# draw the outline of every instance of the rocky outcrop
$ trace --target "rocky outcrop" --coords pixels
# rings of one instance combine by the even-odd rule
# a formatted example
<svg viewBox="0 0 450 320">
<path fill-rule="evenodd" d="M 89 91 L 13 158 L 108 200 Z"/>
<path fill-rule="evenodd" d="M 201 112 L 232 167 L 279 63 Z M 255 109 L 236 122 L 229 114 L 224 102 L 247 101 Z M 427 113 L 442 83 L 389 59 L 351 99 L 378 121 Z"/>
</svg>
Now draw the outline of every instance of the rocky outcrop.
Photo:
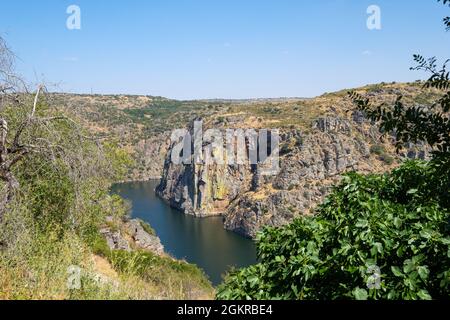
<svg viewBox="0 0 450 320">
<path fill-rule="evenodd" d="M 148 250 L 160 255 L 164 253 L 164 248 L 160 240 L 157 236 L 149 234 L 143 227 L 140 220 L 134 219 L 126 223 L 126 225 L 129 234 L 134 241 L 136 246 L 141 249 Z"/>
<path fill-rule="evenodd" d="M 106 226 L 99 231 L 103 235 L 110 250 L 119 250 L 130 251 L 133 249 L 140 249 L 147 250 L 159 255 L 164 254 L 164 248 L 160 240 L 157 236 L 150 234 L 144 229 L 140 220 L 138 219 L 134 219 L 122 222 L 121 227 L 116 230 Z"/>
<path fill-rule="evenodd" d="M 135 164 L 128 173 L 126 179 L 128 181 L 146 181 L 152 179 L 157 179 L 161 178 L 161 174 L 163 171 L 165 157 L 170 144 L 169 133 L 162 133 L 151 138 L 138 141 L 132 148 L 132 154 Z"/>
<path fill-rule="evenodd" d="M 272 176 L 260 176 L 258 166 L 244 165 L 176 165 L 171 163 L 170 158 L 171 148 L 166 159 L 161 182 L 156 192 L 172 206 L 186 213 L 201 217 L 213 215 L 223 215 L 225 227 L 247 237 L 254 237 L 261 227 L 267 225 L 279 226 L 290 222 L 297 215 L 305 213 L 326 195 L 330 185 L 338 180 L 340 174 L 347 171 L 373 168 L 373 161 L 370 156 L 370 147 L 365 138 L 369 138 L 371 133 L 362 134 L 366 129 L 354 132 L 353 126 L 363 126 L 357 117 L 358 122 L 340 118 L 322 117 L 312 123 L 313 132 L 304 136 L 299 130 L 289 130 L 281 132 L 280 169 L 278 173 Z"/>
<path fill-rule="evenodd" d="M 352 127 L 349 121 L 327 118 L 318 120 L 313 124 L 314 132 L 304 137 L 300 146 L 296 147 L 281 158 L 281 167 L 278 174 L 267 178 L 268 184 L 257 192 L 246 192 L 233 203 L 224 214 L 224 223 L 225 227 L 247 237 L 254 237 L 259 229 L 266 225 L 279 226 L 288 223 L 299 214 L 308 214 L 313 207 L 324 198 L 331 186 L 339 180 L 341 174 L 348 171 L 368 171 L 373 166 L 368 144 L 352 135 Z M 291 133 L 287 137 L 296 135 Z"/>
<path fill-rule="evenodd" d="M 112 231 L 109 227 L 108 229 L 107 227 L 100 230 L 100 233 L 103 235 L 110 250 L 119 250 L 130 251 L 131 249 L 130 245 L 128 241 L 122 234 L 120 231 Z"/>
<path fill-rule="evenodd" d="M 160 184 L 157 189 L 157 194 L 167 201 L 171 206 L 189 214 L 201 217 L 216 215 L 223 215 L 224 227 L 247 237 L 254 237 L 263 226 L 279 226 L 290 222 L 299 214 L 308 214 L 326 195 L 334 184 L 338 182 L 343 173 L 350 171 L 357 171 L 362 173 L 383 172 L 393 167 L 400 156 L 395 155 L 392 144 L 394 138 L 390 136 L 382 139 L 376 126 L 368 122 L 360 112 L 354 112 L 348 119 L 335 116 L 318 117 L 312 124 L 312 131 L 306 134 L 294 129 L 282 131 L 280 135 L 281 140 L 280 151 L 280 171 L 272 176 L 259 176 L 259 167 L 248 165 L 175 165 L 170 162 L 171 145 L 166 159 Z M 425 157 L 427 152 L 417 151 L 416 147 L 411 146 L 403 157 Z M 371 151 L 375 144 L 382 151 L 387 154 L 375 153 Z"/>
<path fill-rule="evenodd" d="M 172 165 L 168 159 L 165 165 L 163 173 L 163 178 L 156 190 L 157 194 L 167 201 L 171 206 L 180 210 L 185 213 L 200 217 L 219 215 L 223 214 L 232 201 L 244 190 L 250 189 L 252 182 L 255 173 L 247 166 L 243 165 L 238 165 L 229 167 L 222 165 L 207 166 L 201 165 Z"/>
</svg>

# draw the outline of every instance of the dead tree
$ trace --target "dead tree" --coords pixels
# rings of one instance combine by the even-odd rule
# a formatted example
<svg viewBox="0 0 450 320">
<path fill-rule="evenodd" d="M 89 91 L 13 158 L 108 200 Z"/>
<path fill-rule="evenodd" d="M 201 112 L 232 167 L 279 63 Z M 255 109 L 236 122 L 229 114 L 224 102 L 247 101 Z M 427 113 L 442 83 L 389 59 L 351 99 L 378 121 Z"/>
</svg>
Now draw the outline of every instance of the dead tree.
<svg viewBox="0 0 450 320">
<path fill-rule="evenodd" d="M 44 85 L 38 85 L 34 93 L 30 93 L 24 81 L 14 73 L 14 56 L 5 44 L 4 40 L 0 36 L 0 223 L 2 222 L 5 212 L 19 190 L 19 181 L 14 173 L 18 164 L 26 158 L 38 156 L 51 163 L 55 163 L 56 159 L 63 161 L 72 171 L 74 179 L 83 179 L 92 174 L 100 174 L 95 166 L 85 165 L 92 159 L 104 158 L 99 141 L 108 137 L 100 137 L 94 138 L 85 133 L 84 128 L 71 118 L 73 114 L 65 110 L 60 110 L 51 102 L 52 94 L 46 94 L 46 89 Z M 95 142 L 97 154 L 84 155 L 82 147 L 87 140 Z M 51 111 L 37 112 L 45 97 L 44 103 Z M 60 130 L 61 121 L 69 130 Z M 7 115 L 12 113 L 19 116 L 14 117 L 14 121 Z M 105 176 L 111 173 L 106 170 L 101 170 Z"/>
<path fill-rule="evenodd" d="M 7 46 L 4 40 L 0 36 L 0 224 L 8 204 L 11 202 L 19 187 L 19 183 L 14 174 L 13 167 L 28 155 L 35 152 L 46 153 L 52 153 L 52 147 L 51 142 L 36 136 L 36 139 L 22 139 L 27 132 L 37 125 L 46 125 L 48 122 L 58 120 L 57 117 L 47 118 L 41 118 L 36 116 L 36 111 L 41 94 L 45 89 L 43 85 L 39 85 L 32 100 L 30 100 L 31 94 L 28 92 L 26 83 L 14 72 L 14 56 Z M 22 119 L 20 123 L 14 123 L 14 131 L 8 122 L 5 112 L 6 108 L 14 108 L 18 111 L 29 110 L 27 115 Z"/>
</svg>

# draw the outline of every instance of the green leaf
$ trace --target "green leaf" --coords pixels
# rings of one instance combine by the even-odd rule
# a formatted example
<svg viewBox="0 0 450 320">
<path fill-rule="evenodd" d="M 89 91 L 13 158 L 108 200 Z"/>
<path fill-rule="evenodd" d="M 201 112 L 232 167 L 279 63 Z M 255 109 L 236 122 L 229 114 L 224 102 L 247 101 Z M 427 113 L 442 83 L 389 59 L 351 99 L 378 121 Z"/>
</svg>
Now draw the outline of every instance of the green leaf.
<svg viewBox="0 0 450 320">
<path fill-rule="evenodd" d="M 257 276 L 253 275 L 251 275 L 251 276 L 247 278 L 247 280 L 251 285 L 253 287 L 258 283 L 259 279 Z"/>
<path fill-rule="evenodd" d="M 358 220 L 355 226 L 359 228 L 364 228 L 368 226 L 368 220 L 364 219 L 358 219 Z"/>
<path fill-rule="evenodd" d="M 421 289 L 423 290 L 420 290 L 417 294 L 418 297 L 423 300 L 432 300 L 432 298 L 429 294 L 427 290 Z"/>
<path fill-rule="evenodd" d="M 394 225 L 396 228 L 400 228 L 402 224 L 402 220 L 400 218 L 396 217 L 395 219 L 394 217 Z"/>
<path fill-rule="evenodd" d="M 395 276 L 399 277 L 403 277 L 403 274 L 400 268 L 396 266 L 392 266 L 391 269 L 391 270 Z"/>
<path fill-rule="evenodd" d="M 383 252 L 383 245 L 381 243 L 377 242 L 375 244 L 374 242 L 374 247 L 376 247 L 378 253 L 382 254 Z"/>
<path fill-rule="evenodd" d="M 426 280 L 428 278 L 429 274 L 429 270 L 427 266 L 419 266 L 417 269 L 419 275 L 422 280 Z"/>
<path fill-rule="evenodd" d="M 424 237 L 422 238 L 430 239 L 432 237 L 433 231 L 429 229 L 425 229 L 420 232 L 420 236 Z"/>
<path fill-rule="evenodd" d="M 415 267 L 412 261 L 413 260 L 407 259 L 409 260 L 405 260 L 403 268 L 403 272 L 406 273 L 410 273 L 413 269 L 414 271 Z"/>
<path fill-rule="evenodd" d="M 358 287 L 353 292 L 353 294 L 356 300 L 367 300 L 368 296 L 368 294 L 366 290 Z"/>
</svg>

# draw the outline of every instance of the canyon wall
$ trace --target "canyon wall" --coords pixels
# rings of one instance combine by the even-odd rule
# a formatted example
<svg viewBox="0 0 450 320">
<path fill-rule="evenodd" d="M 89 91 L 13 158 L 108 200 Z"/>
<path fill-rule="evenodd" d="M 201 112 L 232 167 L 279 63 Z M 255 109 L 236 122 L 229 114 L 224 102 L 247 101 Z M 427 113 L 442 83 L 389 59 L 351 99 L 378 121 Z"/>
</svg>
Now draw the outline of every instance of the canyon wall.
<svg viewBox="0 0 450 320">
<path fill-rule="evenodd" d="M 307 133 L 296 130 L 282 130 L 280 134 L 280 169 L 277 174 L 269 176 L 260 176 L 258 167 L 247 164 L 237 165 L 172 164 L 170 156 L 173 144 L 169 148 L 164 165 L 162 178 L 156 192 L 172 206 L 187 214 L 202 217 L 217 215 L 223 216 L 225 228 L 252 239 L 263 226 L 279 226 L 290 222 L 297 216 L 303 214 L 311 214 L 311 209 L 321 201 L 329 191 L 331 186 L 339 181 L 342 174 L 349 171 L 357 171 L 363 173 L 386 171 L 396 165 L 397 161 L 403 157 L 427 157 L 425 152 L 411 148 L 405 154 L 395 155 L 392 146 L 392 137 L 382 138 L 378 132 L 378 128 L 366 121 L 361 113 L 355 111 L 349 119 L 337 117 L 320 117 L 313 121 L 311 130 Z"/>
</svg>

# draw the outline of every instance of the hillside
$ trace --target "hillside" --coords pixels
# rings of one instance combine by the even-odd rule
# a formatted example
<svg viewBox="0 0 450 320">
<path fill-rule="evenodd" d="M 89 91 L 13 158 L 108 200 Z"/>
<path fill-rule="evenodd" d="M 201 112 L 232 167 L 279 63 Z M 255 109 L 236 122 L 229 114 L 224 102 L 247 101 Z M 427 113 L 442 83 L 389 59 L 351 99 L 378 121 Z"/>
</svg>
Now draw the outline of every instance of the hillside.
<svg viewBox="0 0 450 320">
<path fill-rule="evenodd" d="M 147 180 L 151 178 L 161 178 L 165 156 L 170 143 L 170 135 L 173 129 L 184 128 L 197 117 L 203 118 L 204 122 L 216 127 L 269 128 L 291 129 L 307 133 L 312 130 L 312 122 L 319 117 L 346 117 L 350 104 L 345 89 L 339 92 L 326 94 L 313 99 L 293 98 L 237 100 L 205 100 L 183 101 L 173 100 L 161 97 L 122 95 L 104 95 L 52 94 L 51 98 L 56 105 L 63 105 L 78 115 L 93 132 L 99 135 L 107 135 L 116 139 L 131 152 L 135 161 L 125 180 Z M 427 104 L 436 93 L 430 92 L 428 94 L 418 93 L 421 83 L 393 84 L 370 85 L 359 89 L 360 93 L 366 93 L 380 102 L 395 99 L 397 94 L 403 94 L 405 101 L 414 101 L 420 104 Z"/>
<path fill-rule="evenodd" d="M 166 252 L 151 227 L 139 220 L 130 220 L 130 208 L 124 200 L 110 192 L 110 184 L 122 179 L 129 163 L 127 151 L 113 143 L 113 139 L 93 139 L 89 131 L 100 132 L 94 123 L 89 128 L 82 125 L 74 111 L 63 104 L 54 105 L 55 96 L 37 95 L 35 99 L 29 95 L 0 95 L 0 122 L 1 126 L 0 153 L 0 200 L 0 299 L 12 300 L 122 299 L 213 299 L 214 290 L 205 273 L 194 265 L 173 258 Z"/>
<path fill-rule="evenodd" d="M 135 162 L 130 169 L 125 179 L 130 181 L 145 180 L 161 177 L 164 160 L 170 141 L 170 134 L 173 129 L 182 128 L 198 116 L 208 117 L 227 109 L 229 102 L 183 101 L 172 100 L 160 97 L 144 96 L 112 95 L 84 95 L 59 93 L 51 95 L 51 99 L 55 105 L 62 105 L 76 114 L 93 133 L 100 136 L 107 136 L 117 141 L 131 153 Z"/>
</svg>

